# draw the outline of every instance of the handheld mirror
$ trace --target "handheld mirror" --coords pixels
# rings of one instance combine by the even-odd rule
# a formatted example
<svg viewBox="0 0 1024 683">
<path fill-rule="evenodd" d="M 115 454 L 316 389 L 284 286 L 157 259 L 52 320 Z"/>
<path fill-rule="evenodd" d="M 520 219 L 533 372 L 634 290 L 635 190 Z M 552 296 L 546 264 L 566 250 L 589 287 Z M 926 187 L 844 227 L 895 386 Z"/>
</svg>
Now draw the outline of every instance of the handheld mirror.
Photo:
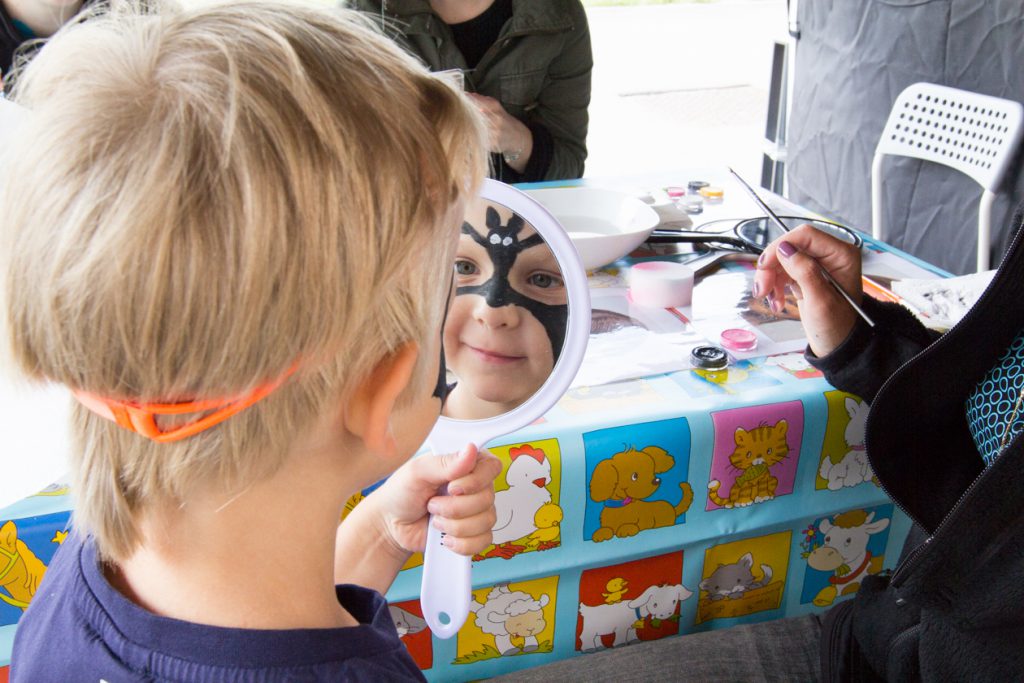
<svg viewBox="0 0 1024 683">
<path fill-rule="evenodd" d="M 494 180 L 485 180 L 479 198 L 468 207 L 460 232 L 455 268 L 455 290 L 442 335 L 449 383 L 454 382 L 441 416 L 428 438 L 429 449 L 436 454 L 456 452 L 470 442 L 482 448 L 489 441 L 529 425 L 544 414 L 565 393 L 581 364 L 589 334 L 591 313 L 587 279 L 577 252 L 559 222 L 537 201 L 518 190 Z M 420 598 L 424 617 L 436 637 L 449 638 L 459 630 L 468 615 L 471 598 L 471 560 L 444 547 L 442 533 L 429 523 Z"/>
</svg>

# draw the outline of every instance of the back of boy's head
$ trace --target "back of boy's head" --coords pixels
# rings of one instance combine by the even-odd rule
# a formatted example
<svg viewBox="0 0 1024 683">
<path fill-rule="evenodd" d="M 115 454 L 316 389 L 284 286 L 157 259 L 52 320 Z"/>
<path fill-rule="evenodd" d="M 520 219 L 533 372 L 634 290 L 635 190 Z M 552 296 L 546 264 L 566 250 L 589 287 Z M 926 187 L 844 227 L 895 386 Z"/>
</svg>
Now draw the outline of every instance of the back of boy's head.
<svg viewBox="0 0 1024 683">
<path fill-rule="evenodd" d="M 233 491 L 273 472 L 284 460 L 292 442 L 388 354 L 409 341 L 425 344 L 438 339 L 460 217 L 452 208 L 477 186 L 486 164 L 481 125 L 464 99 L 351 13 L 251 2 L 191 11 L 163 10 L 158 14 L 119 10 L 91 18 L 58 34 L 17 79 L 13 96 L 32 113 L 11 154 L 0 202 L 5 227 L 7 317 L 14 355 L 24 370 L 100 396 L 151 403 L 236 396 L 299 367 L 295 375 L 267 398 L 215 427 L 175 443 L 156 443 L 76 406 L 73 429 L 77 523 L 93 533 L 104 556 L 123 559 L 140 543 L 137 515 L 152 500 L 183 502 L 199 481 Z M 421 354 L 410 393 L 432 391 L 437 358 Z"/>
</svg>

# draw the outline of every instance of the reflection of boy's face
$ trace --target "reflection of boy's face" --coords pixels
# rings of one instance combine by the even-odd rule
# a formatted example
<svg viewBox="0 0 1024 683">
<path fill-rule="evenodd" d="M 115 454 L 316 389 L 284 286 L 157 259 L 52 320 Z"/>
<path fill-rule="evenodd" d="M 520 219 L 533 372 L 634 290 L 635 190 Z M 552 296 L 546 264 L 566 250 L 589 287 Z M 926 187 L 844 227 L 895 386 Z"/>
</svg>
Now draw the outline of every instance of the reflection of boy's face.
<svg viewBox="0 0 1024 683">
<path fill-rule="evenodd" d="M 471 212 L 460 236 L 456 259 L 456 296 L 450 308 L 444 333 L 446 363 L 459 380 L 444 414 L 457 418 L 476 419 L 501 414 L 521 404 L 536 392 L 551 374 L 562 340 L 556 336 L 564 333 L 567 294 L 558 263 L 550 249 L 537 236 L 534 228 L 512 216 L 508 210 L 489 208 L 485 219 L 482 206 L 478 215 Z"/>
</svg>

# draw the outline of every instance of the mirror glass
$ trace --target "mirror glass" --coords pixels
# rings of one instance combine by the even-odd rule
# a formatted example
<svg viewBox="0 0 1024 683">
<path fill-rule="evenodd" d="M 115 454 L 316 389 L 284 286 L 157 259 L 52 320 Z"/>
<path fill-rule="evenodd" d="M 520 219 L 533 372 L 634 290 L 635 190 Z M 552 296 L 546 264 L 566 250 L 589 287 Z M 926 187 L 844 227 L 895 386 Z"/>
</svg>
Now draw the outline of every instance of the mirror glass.
<svg viewBox="0 0 1024 683">
<path fill-rule="evenodd" d="M 535 226 L 516 211 L 494 200 L 481 197 L 469 206 L 461 229 L 455 264 L 454 297 L 449 308 L 443 335 L 448 382 L 455 387 L 450 391 L 442 415 L 461 420 L 476 420 L 496 417 L 512 411 L 535 395 L 549 378 L 564 347 L 569 307 L 566 283 L 557 257 Z"/>
</svg>

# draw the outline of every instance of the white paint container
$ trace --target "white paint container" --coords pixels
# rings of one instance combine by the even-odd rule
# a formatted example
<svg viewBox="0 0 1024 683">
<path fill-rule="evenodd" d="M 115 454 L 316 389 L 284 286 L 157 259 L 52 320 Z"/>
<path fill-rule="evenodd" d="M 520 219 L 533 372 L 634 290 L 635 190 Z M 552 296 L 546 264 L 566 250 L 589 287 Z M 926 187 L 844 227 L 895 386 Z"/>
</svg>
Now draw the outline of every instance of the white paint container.
<svg viewBox="0 0 1024 683">
<path fill-rule="evenodd" d="M 689 306 L 692 301 L 694 281 L 694 271 L 686 265 L 667 261 L 649 261 L 634 265 L 629 271 L 630 299 L 635 305 L 656 308 L 675 308 Z"/>
</svg>

